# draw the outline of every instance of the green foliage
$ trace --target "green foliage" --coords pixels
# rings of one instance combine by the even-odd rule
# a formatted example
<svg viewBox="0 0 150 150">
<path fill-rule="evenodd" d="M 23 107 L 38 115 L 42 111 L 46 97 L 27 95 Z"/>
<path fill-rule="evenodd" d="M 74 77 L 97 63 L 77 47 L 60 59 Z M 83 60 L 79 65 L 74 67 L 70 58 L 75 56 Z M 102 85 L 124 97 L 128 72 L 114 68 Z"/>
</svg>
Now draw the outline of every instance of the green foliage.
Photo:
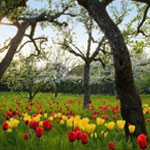
<svg viewBox="0 0 150 150">
<path fill-rule="evenodd" d="M 52 83 L 52 75 L 48 72 L 49 71 L 44 69 L 46 68 L 40 68 L 37 66 L 38 58 L 33 58 L 33 57 L 26 59 L 28 58 L 25 58 L 21 57 L 20 60 L 14 61 L 9 68 L 7 72 L 7 77 L 6 75 L 7 81 L 7 86 L 13 91 L 28 91 L 29 93 L 29 98 L 33 99 L 35 95 L 41 91 L 47 91 L 51 89 L 54 90 L 54 87 Z"/>
<path fill-rule="evenodd" d="M 4 0 L 0 0 L 0 22 L 2 18 L 7 17 L 7 18 L 13 20 L 11 19 L 15 19 L 21 16 L 21 15 L 24 11 L 26 8 L 26 2 L 28 1 L 24 0 L 6 0 L 8 1 Z"/>
<path fill-rule="evenodd" d="M 133 49 L 132 50 L 133 53 L 138 54 L 142 54 L 143 52 L 144 46 L 145 48 L 145 43 L 142 41 L 138 41 L 140 42 L 136 42 L 136 44 L 135 44 Z"/>
</svg>

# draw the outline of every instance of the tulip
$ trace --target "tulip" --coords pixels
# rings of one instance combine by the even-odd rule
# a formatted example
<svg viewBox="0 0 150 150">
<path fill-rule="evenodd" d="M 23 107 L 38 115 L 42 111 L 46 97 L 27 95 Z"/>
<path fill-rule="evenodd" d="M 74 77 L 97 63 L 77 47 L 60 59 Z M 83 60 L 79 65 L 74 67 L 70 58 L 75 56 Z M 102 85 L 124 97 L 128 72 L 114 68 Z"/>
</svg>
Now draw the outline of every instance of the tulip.
<svg viewBox="0 0 150 150">
<path fill-rule="evenodd" d="M 59 124 L 60 123 L 62 125 L 65 123 L 64 120 L 60 120 Z"/>
<path fill-rule="evenodd" d="M 76 133 L 73 131 L 68 131 L 68 138 L 70 142 L 74 142 L 76 139 Z"/>
<path fill-rule="evenodd" d="M 95 132 L 96 125 L 94 124 L 87 124 L 85 127 L 87 133 L 89 134 L 93 134 L 94 130 Z"/>
<path fill-rule="evenodd" d="M 147 136 L 143 134 L 141 134 L 137 137 L 137 141 L 138 145 L 141 149 L 145 149 L 147 146 Z"/>
<path fill-rule="evenodd" d="M 70 120 L 67 120 L 67 125 L 68 127 L 72 127 L 73 126 L 72 119 L 68 119 Z"/>
<path fill-rule="evenodd" d="M 40 138 L 43 134 L 43 129 L 41 127 L 37 127 L 36 130 L 36 136 Z"/>
<path fill-rule="evenodd" d="M 135 129 L 135 125 L 129 125 L 128 128 L 130 133 L 134 133 Z"/>
<path fill-rule="evenodd" d="M 109 150 L 115 150 L 115 146 L 114 141 L 113 143 L 112 141 L 108 143 Z"/>
<path fill-rule="evenodd" d="M 103 124 L 105 120 L 101 118 L 98 118 L 96 119 L 97 125 L 102 125 Z"/>
<path fill-rule="evenodd" d="M 112 122 L 106 123 L 105 126 L 110 130 L 112 130 L 114 128 L 115 124 L 113 121 Z"/>
<path fill-rule="evenodd" d="M 52 127 L 52 122 L 48 120 L 44 120 L 46 121 L 43 121 L 43 126 L 44 130 L 49 131 Z"/>
<path fill-rule="evenodd" d="M 11 119 L 9 123 L 10 128 L 16 128 L 18 125 L 20 121 L 16 119 L 12 118 Z"/>
<path fill-rule="evenodd" d="M 82 144 L 84 144 L 84 145 L 88 143 L 88 136 L 85 132 L 84 134 L 83 132 L 81 140 Z"/>
<path fill-rule="evenodd" d="M 27 140 L 29 139 L 29 134 L 27 133 L 24 134 L 24 139 Z"/>
<path fill-rule="evenodd" d="M 7 130 L 9 128 L 9 124 L 6 122 L 5 121 L 2 125 L 2 128 L 3 130 Z"/>
<path fill-rule="evenodd" d="M 123 129 L 124 129 L 126 121 L 124 120 L 117 120 L 117 124 L 118 128 L 122 130 Z"/>
<path fill-rule="evenodd" d="M 44 113 L 44 118 L 47 118 L 47 113 Z"/>
<path fill-rule="evenodd" d="M 80 131 L 80 128 L 77 126 L 75 126 L 74 129 L 75 133 L 77 131 Z"/>
<path fill-rule="evenodd" d="M 36 129 L 39 125 L 39 122 L 35 121 L 31 121 L 29 124 L 30 128 L 34 129 L 35 131 Z"/>
<path fill-rule="evenodd" d="M 53 116 L 50 116 L 49 119 L 50 121 L 54 120 Z"/>
<path fill-rule="evenodd" d="M 76 133 L 76 139 L 78 140 L 82 139 L 82 132 L 79 130 L 78 130 L 74 133 Z"/>
</svg>

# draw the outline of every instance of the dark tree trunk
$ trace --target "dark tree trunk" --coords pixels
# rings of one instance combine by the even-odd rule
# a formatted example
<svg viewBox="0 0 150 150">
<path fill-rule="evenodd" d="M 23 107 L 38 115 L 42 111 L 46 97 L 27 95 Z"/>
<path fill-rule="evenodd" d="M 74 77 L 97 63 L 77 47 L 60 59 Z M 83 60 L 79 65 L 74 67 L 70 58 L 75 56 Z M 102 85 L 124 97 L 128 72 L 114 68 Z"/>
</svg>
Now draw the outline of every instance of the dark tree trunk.
<svg viewBox="0 0 150 150">
<path fill-rule="evenodd" d="M 58 95 L 58 84 L 55 80 L 55 99 Z"/>
<path fill-rule="evenodd" d="M 104 5 L 97 0 L 78 0 L 78 2 L 88 10 L 90 14 L 95 20 L 98 24 L 101 29 L 104 33 L 108 40 L 113 54 L 114 59 L 115 77 L 116 87 L 119 97 L 121 104 L 121 110 L 122 118 L 127 121 L 126 122 L 125 131 L 127 138 L 130 134 L 128 130 L 128 123 L 130 123 L 136 126 L 136 131 L 135 129 L 134 135 L 137 136 L 142 133 L 147 134 L 144 119 L 142 108 L 142 103 L 139 95 L 137 92 L 134 81 L 133 77 L 131 64 L 130 57 L 128 49 L 120 32 L 117 26 L 111 19 L 108 14 Z"/>
<path fill-rule="evenodd" d="M 0 80 L 1 80 L 5 72 L 9 66 L 16 52 L 18 47 L 22 40 L 24 36 L 26 29 L 28 26 L 29 25 L 25 24 L 23 25 L 18 29 L 17 33 L 13 39 L 11 41 L 10 46 L 6 55 L 0 64 Z"/>
<path fill-rule="evenodd" d="M 32 89 L 29 89 L 28 91 L 29 97 L 29 101 L 32 101 L 33 99 L 32 93 Z"/>
<path fill-rule="evenodd" d="M 89 82 L 89 78 L 90 64 L 86 62 L 85 61 L 84 70 L 83 84 L 84 94 L 84 98 L 83 107 L 86 108 L 87 108 L 88 104 L 90 104 L 91 100 L 90 102 L 90 91 Z"/>
</svg>

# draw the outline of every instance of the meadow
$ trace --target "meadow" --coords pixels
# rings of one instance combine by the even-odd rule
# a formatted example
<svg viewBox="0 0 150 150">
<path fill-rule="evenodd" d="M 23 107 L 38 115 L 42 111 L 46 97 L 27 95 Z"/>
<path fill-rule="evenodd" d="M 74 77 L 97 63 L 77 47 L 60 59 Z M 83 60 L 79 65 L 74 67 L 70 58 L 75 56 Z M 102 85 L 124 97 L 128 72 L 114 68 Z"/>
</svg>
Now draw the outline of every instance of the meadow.
<svg viewBox="0 0 150 150">
<path fill-rule="evenodd" d="M 121 119 L 119 103 L 119 100 L 116 100 L 115 96 L 101 95 L 92 95 L 91 99 L 92 101 L 87 110 L 84 110 L 82 107 L 83 100 L 82 99 L 83 95 L 59 94 L 57 98 L 54 98 L 54 95 L 50 93 L 39 93 L 32 102 L 26 99 L 27 93 L 21 93 L 21 95 L 14 92 L 0 92 L 0 122 L 1 126 L 0 131 L 0 150 L 72 150 L 130 150 L 138 150 L 140 149 L 136 139 L 126 141 L 124 130 L 125 121 Z M 146 124 L 148 133 L 148 138 L 149 140 L 150 132 L 150 95 L 141 95 L 142 100 L 143 104 L 143 110 L 145 117 Z M 134 125 L 129 125 L 130 130 L 132 135 L 134 132 Z M 149 145 L 143 149 L 150 149 Z"/>
</svg>

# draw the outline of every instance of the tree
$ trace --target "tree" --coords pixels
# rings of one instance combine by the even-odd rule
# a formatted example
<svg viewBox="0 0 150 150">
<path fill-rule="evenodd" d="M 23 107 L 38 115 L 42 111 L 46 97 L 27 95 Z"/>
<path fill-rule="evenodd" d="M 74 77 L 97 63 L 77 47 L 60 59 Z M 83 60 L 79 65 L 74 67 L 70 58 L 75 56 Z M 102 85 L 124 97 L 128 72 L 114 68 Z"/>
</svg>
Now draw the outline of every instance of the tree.
<svg viewBox="0 0 150 150">
<path fill-rule="evenodd" d="M 116 87 L 120 101 L 121 105 L 121 113 L 124 120 L 126 120 L 125 131 L 127 138 L 130 134 L 128 128 L 128 123 L 134 124 L 136 127 L 136 131 L 135 129 L 134 135 L 137 136 L 142 133 L 143 133 L 147 134 L 144 119 L 142 108 L 142 103 L 139 95 L 137 92 L 134 81 L 133 76 L 130 58 L 129 52 L 125 42 L 119 29 L 115 23 L 112 20 L 108 14 L 106 8 L 113 0 L 100 0 L 102 1 L 96 0 L 77 0 L 79 4 L 80 5 L 84 7 L 89 13 L 91 17 L 93 17 L 101 29 L 104 33 L 109 42 L 113 56 L 115 72 L 115 79 Z"/>
<path fill-rule="evenodd" d="M 68 24 L 65 22 L 61 22 L 57 20 L 60 16 L 65 15 L 69 16 L 69 14 L 65 12 L 68 10 L 70 6 L 64 6 L 64 4 L 63 4 L 58 8 L 56 8 L 52 7 L 52 1 L 50 1 L 50 9 L 48 12 L 47 10 L 40 12 L 41 11 L 33 13 L 33 11 L 23 11 L 18 17 L 18 13 L 15 15 L 9 16 L 11 23 L 9 23 L 1 22 L 0 25 L 9 25 L 14 26 L 17 28 L 17 32 L 15 36 L 11 39 L 9 43 L 2 48 L 1 47 L 0 52 L 2 52 L 6 50 L 8 50 L 6 55 L 0 63 L 0 80 L 12 61 L 14 56 L 17 51 L 18 50 L 22 49 L 22 47 L 29 43 L 33 43 L 37 52 L 38 53 L 34 55 L 39 55 L 40 52 L 38 47 L 36 44 L 36 40 L 38 40 L 42 38 L 40 37 L 36 37 L 35 39 L 34 35 L 37 24 L 37 23 L 46 22 L 54 24 L 52 25 L 61 26 L 65 26 Z M 25 36 L 30 39 L 24 43 L 19 47 L 24 37 Z M 30 28 L 30 33 L 28 34 L 24 33 Z"/>
<path fill-rule="evenodd" d="M 57 97 L 59 90 L 58 92 L 58 87 L 61 81 L 65 80 L 68 76 L 71 69 L 72 70 L 76 64 L 76 61 L 73 60 L 75 60 L 70 54 L 65 51 L 58 49 L 54 51 L 50 50 L 49 54 L 47 56 L 47 68 L 49 68 L 49 65 L 51 69 L 52 67 L 52 79 L 55 85 L 55 97 Z M 53 48 L 54 49 L 56 49 L 55 45 Z"/>
<path fill-rule="evenodd" d="M 31 102 L 35 96 L 40 92 L 44 90 L 49 90 L 52 84 L 52 73 L 50 69 L 49 70 L 45 67 L 40 68 L 39 66 L 38 68 L 38 62 L 44 58 L 40 56 L 42 55 L 37 56 L 39 57 L 34 57 L 26 58 L 23 56 L 19 56 L 19 60 L 17 60 L 13 61 L 8 70 L 6 73 L 7 83 L 6 83 L 9 88 L 14 91 L 19 91 L 20 94 L 20 91 L 27 91 L 28 93 L 28 97 L 27 97 Z"/>
<path fill-rule="evenodd" d="M 102 37 L 101 40 L 95 40 L 94 36 L 93 35 L 93 29 L 96 28 L 94 24 L 94 23 L 93 19 L 85 15 L 80 15 L 81 17 L 79 18 L 80 20 L 83 24 L 86 31 L 88 37 L 87 42 L 87 48 L 86 48 L 83 50 L 80 48 L 75 44 L 74 45 L 73 37 L 71 36 L 70 32 L 64 34 L 65 36 L 63 40 L 63 42 L 60 42 L 57 44 L 61 45 L 61 48 L 68 51 L 78 57 L 84 61 L 84 67 L 83 80 L 84 98 L 83 107 L 86 109 L 91 102 L 90 97 L 90 88 L 89 84 L 90 80 L 90 66 L 93 61 L 97 61 L 101 62 L 102 66 L 105 67 L 105 63 L 103 61 L 105 60 L 102 60 L 100 55 L 103 55 L 103 54 L 105 51 L 103 48 L 103 46 L 105 39 L 106 38 Z M 94 45 L 96 48 L 91 47 Z M 101 54 L 100 53 L 101 50 Z"/>
<path fill-rule="evenodd" d="M 26 2 L 29 0 L 1 0 L 0 3 L 0 23 L 1 21 L 4 17 L 7 17 L 16 15 L 20 15 L 20 14 L 22 11 L 25 6 L 26 8 Z"/>
</svg>

